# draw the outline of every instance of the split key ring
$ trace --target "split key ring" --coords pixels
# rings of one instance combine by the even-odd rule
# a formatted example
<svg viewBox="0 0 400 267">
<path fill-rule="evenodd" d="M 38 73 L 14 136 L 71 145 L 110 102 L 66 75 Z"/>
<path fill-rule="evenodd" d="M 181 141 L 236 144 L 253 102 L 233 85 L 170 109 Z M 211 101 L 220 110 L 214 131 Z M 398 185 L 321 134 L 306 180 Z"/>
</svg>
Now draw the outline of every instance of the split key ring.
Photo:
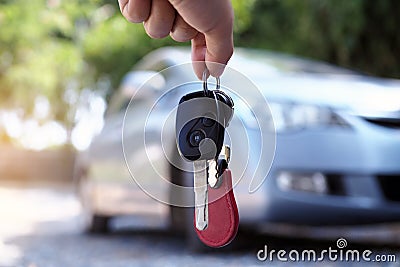
<svg viewBox="0 0 400 267">
<path fill-rule="evenodd" d="M 209 74 L 210 74 L 207 68 L 204 69 L 202 79 L 203 83 L 203 87 L 204 95 L 207 96 L 209 95 L 209 93 L 207 81 Z M 216 88 L 214 89 L 219 90 L 220 88 L 220 77 L 216 77 Z"/>
</svg>

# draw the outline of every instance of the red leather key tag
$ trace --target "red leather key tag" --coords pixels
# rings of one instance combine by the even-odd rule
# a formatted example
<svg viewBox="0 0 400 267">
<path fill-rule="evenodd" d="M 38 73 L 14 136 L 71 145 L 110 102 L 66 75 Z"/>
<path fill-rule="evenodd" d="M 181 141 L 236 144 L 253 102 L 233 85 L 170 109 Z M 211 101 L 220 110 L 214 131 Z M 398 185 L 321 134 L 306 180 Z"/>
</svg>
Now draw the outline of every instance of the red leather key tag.
<svg viewBox="0 0 400 267">
<path fill-rule="evenodd" d="M 238 211 L 232 187 L 232 177 L 230 169 L 226 169 L 221 177 L 222 181 L 218 188 L 213 188 L 208 185 L 208 225 L 206 229 L 202 230 L 198 230 L 196 227 L 196 223 L 194 222 L 196 232 L 200 240 L 205 244 L 211 247 L 215 247 L 215 248 L 224 246 L 230 243 L 236 235 L 239 223 L 239 218 Z"/>
</svg>

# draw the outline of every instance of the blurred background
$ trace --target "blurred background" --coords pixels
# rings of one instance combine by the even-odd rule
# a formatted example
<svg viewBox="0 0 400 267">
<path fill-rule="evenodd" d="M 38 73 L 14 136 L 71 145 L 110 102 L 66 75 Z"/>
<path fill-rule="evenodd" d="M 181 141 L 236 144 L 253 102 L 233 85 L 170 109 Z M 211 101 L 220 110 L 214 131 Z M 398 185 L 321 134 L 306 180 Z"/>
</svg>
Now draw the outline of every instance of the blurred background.
<svg viewBox="0 0 400 267">
<path fill-rule="evenodd" d="M 149 246 L 161 237 L 176 246 L 177 250 L 184 249 L 183 243 L 166 233 L 151 232 L 146 234 L 142 231 L 130 233 L 127 238 L 125 234 L 117 234 L 106 239 L 99 237 L 88 237 L 81 234 L 80 206 L 75 196 L 72 183 L 74 171 L 75 156 L 88 147 L 92 138 L 102 129 L 104 122 L 103 117 L 111 95 L 118 86 L 122 78 L 138 60 L 154 49 L 165 46 L 190 45 L 176 43 L 171 39 L 153 40 L 146 35 L 141 25 L 130 24 L 121 16 L 116 0 L 30 0 L 0 0 L 0 215 L 0 266 L 89 266 L 97 262 L 106 262 L 115 267 L 103 253 L 113 251 L 111 258 L 122 264 L 130 264 L 137 259 L 129 253 L 134 247 L 143 256 L 139 265 L 152 257 Z M 400 2 L 396 0 L 303 0 L 232 0 L 235 11 L 235 23 L 234 36 L 235 46 L 268 49 L 325 61 L 370 75 L 400 79 L 400 15 Z M 218 255 L 202 257 L 207 260 L 221 264 L 236 263 L 240 265 L 252 265 L 255 258 L 251 251 L 229 254 L 225 263 Z M 177 252 L 162 242 L 154 248 L 161 258 Z M 69 252 L 71 256 L 53 256 L 58 247 Z M 91 246 L 94 250 L 80 251 L 73 248 L 80 245 Z"/>
<path fill-rule="evenodd" d="M 102 113 L 105 109 L 106 102 L 123 77 L 142 56 L 159 47 L 179 44 L 168 38 L 161 40 L 150 39 L 145 33 L 142 26 L 128 23 L 120 14 L 116 1 L 96 0 L 88 1 L 34 0 L 28 5 L 22 1 L 4 1 L 0 5 L 1 38 L 0 43 L 1 62 L 0 69 L 1 107 L 0 120 L 1 124 L 0 133 L 2 143 L 29 149 L 38 150 L 65 146 L 78 149 L 87 147 L 90 136 L 100 128 Z M 400 42 L 398 34 L 400 4 L 396 1 L 365 1 L 361 0 L 347 1 L 310 0 L 304 1 L 278 1 L 234 0 L 235 16 L 235 46 L 270 49 L 322 60 L 377 76 L 400 78 L 400 67 L 398 63 Z M 94 129 L 81 131 L 82 125 L 88 126 L 88 116 Z"/>
</svg>

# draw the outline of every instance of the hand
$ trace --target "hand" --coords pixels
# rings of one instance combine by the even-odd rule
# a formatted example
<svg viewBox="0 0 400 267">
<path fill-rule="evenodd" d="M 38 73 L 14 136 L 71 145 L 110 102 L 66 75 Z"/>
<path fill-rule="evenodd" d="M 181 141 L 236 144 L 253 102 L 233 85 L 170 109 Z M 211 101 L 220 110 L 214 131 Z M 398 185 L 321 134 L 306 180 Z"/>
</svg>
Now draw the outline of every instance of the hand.
<svg viewBox="0 0 400 267">
<path fill-rule="evenodd" d="M 135 23 L 139 23 L 144 22 L 144 27 L 148 35 L 153 38 L 163 38 L 169 35 L 175 40 L 181 42 L 185 42 L 191 40 L 192 46 L 192 58 L 194 70 L 200 80 L 203 72 L 206 66 L 212 76 L 218 77 L 223 74 L 224 67 L 232 56 L 233 50 L 233 11 L 230 0 L 118 0 L 121 12 L 128 21 Z"/>
</svg>

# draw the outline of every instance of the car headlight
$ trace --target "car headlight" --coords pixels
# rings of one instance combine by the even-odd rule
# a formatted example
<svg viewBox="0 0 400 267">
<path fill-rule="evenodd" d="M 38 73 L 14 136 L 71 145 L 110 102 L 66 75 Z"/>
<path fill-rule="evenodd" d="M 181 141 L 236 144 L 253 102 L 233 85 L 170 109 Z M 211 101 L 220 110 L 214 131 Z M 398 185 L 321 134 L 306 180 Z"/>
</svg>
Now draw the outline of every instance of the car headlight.
<svg viewBox="0 0 400 267">
<path fill-rule="evenodd" d="M 270 102 L 269 104 L 273 119 L 276 133 L 311 128 L 331 126 L 345 128 L 350 128 L 350 125 L 341 117 L 328 107 L 296 103 L 286 103 Z"/>
<path fill-rule="evenodd" d="M 285 171 L 279 173 L 277 177 L 277 185 L 280 190 L 285 191 L 297 191 L 310 192 L 320 194 L 327 194 L 329 191 L 327 177 L 323 174 L 318 172 L 316 173 L 301 173 L 289 172 Z"/>
</svg>

